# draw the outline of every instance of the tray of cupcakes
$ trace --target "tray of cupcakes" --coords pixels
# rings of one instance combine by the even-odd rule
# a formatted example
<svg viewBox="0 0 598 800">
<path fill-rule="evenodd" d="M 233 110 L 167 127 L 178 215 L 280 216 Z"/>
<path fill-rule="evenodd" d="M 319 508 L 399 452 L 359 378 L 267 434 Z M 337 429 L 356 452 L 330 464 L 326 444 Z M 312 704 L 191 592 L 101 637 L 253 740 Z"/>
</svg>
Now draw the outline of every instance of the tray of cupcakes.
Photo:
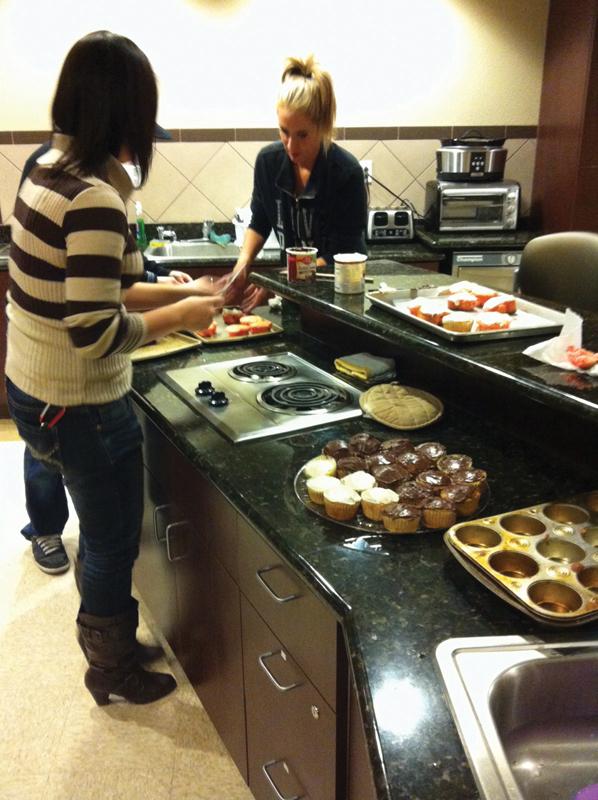
<svg viewBox="0 0 598 800">
<path fill-rule="evenodd" d="M 387 288 L 383 291 L 368 292 L 367 296 L 373 303 L 385 308 L 419 326 L 429 329 L 444 338 L 454 341 L 477 342 L 492 339 L 546 334 L 560 331 L 564 322 L 564 313 L 528 300 L 499 292 L 491 288 L 467 281 L 460 281 L 452 284 L 426 289 L 425 295 L 405 300 L 403 290 Z"/>
<path fill-rule="evenodd" d="M 413 443 L 409 438 L 394 438 L 383 440 L 366 433 L 358 433 L 347 440 L 337 439 L 327 442 L 322 451 L 304 464 L 295 476 L 294 486 L 296 495 L 309 510 L 322 517 L 368 534 L 412 534 L 435 530 L 446 530 L 458 521 L 472 517 L 487 505 L 489 494 L 486 471 L 474 466 L 472 458 L 465 454 L 449 453 L 441 442 Z"/>
<path fill-rule="evenodd" d="M 282 328 L 270 320 L 255 314 L 246 315 L 240 308 L 224 308 L 221 314 L 217 315 L 209 326 L 203 330 L 193 331 L 193 335 L 197 337 L 203 344 L 219 344 L 248 339 L 260 338 L 282 332 Z"/>
</svg>

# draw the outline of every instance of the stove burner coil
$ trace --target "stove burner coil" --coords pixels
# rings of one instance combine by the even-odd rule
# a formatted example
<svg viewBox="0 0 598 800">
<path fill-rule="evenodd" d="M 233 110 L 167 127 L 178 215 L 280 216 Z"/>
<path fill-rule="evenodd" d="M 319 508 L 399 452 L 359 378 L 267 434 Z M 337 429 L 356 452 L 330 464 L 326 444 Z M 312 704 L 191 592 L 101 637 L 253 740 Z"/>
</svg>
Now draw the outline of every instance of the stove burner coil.
<svg viewBox="0 0 598 800">
<path fill-rule="evenodd" d="M 253 362 L 246 362 L 238 365 L 229 370 L 229 375 L 237 380 L 249 382 L 260 382 L 273 381 L 291 378 L 297 373 L 295 367 L 283 363 L 272 361 L 257 361 Z"/>
<path fill-rule="evenodd" d="M 278 385 L 265 389 L 257 396 L 257 400 L 263 407 L 284 413 L 304 414 L 329 413 L 346 407 L 350 401 L 348 394 L 342 389 L 315 382 L 298 382 Z"/>
</svg>

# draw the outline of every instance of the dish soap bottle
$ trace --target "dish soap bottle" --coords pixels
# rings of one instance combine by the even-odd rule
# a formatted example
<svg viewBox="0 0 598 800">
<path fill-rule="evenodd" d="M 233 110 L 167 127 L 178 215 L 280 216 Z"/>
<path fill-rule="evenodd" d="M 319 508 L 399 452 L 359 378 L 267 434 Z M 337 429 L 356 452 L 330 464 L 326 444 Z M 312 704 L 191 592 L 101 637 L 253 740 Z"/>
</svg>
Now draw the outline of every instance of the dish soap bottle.
<svg viewBox="0 0 598 800">
<path fill-rule="evenodd" d="M 143 215 L 142 205 L 140 201 L 136 201 L 135 206 L 136 224 L 135 222 L 136 237 L 136 241 L 138 248 L 142 253 L 146 249 L 148 244 Z"/>
</svg>

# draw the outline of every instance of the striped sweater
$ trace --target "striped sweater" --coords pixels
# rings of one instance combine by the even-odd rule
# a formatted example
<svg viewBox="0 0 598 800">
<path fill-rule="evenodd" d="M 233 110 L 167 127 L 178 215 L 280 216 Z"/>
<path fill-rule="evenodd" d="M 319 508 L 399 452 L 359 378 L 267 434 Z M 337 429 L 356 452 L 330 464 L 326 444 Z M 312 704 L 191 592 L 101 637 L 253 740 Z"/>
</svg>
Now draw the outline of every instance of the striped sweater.
<svg viewBox="0 0 598 800">
<path fill-rule="evenodd" d="M 107 182 L 92 176 L 82 178 L 72 171 L 52 177 L 48 166 L 56 162 L 68 145 L 68 136 L 54 135 L 51 151 L 42 156 L 21 187 L 15 206 L 9 262 L 9 288 L 7 294 L 8 332 L 6 374 L 21 390 L 43 401 L 62 406 L 105 403 L 122 397 L 130 389 L 132 368 L 129 353 L 141 343 L 146 331 L 142 315 L 128 313 L 122 304 L 124 291 L 143 276 L 142 257 L 128 228 L 125 202 L 132 190 L 131 182 L 118 160 L 110 158 L 107 169 Z"/>
</svg>

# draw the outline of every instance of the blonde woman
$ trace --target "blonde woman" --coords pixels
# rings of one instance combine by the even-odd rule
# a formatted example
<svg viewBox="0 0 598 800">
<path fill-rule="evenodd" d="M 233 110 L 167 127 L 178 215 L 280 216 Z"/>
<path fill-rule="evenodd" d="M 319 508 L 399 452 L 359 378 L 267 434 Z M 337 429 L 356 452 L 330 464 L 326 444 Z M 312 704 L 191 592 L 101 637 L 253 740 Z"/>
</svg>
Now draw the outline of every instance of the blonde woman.
<svg viewBox="0 0 598 800">
<path fill-rule="evenodd" d="M 355 157 L 332 141 L 336 111 L 336 102 L 331 76 L 319 67 L 312 55 L 303 60 L 289 57 L 284 68 L 277 106 L 280 141 L 264 147 L 256 159 L 251 207 L 252 217 L 234 272 L 246 270 L 252 263 L 270 233 L 274 228 L 282 251 L 289 246 L 310 246 L 318 248 L 318 266 L 331 265 L 335 252 L 365 252 L 365 231 L 367 212 L 367 202 L 362 169 Z M 242 302 L 244 310 L 251 309 L 265 298 L 265 291 L 249 285 L 245 290 Z M 235 283 L 238 298 L 242 275 Z"/>
</svg>

